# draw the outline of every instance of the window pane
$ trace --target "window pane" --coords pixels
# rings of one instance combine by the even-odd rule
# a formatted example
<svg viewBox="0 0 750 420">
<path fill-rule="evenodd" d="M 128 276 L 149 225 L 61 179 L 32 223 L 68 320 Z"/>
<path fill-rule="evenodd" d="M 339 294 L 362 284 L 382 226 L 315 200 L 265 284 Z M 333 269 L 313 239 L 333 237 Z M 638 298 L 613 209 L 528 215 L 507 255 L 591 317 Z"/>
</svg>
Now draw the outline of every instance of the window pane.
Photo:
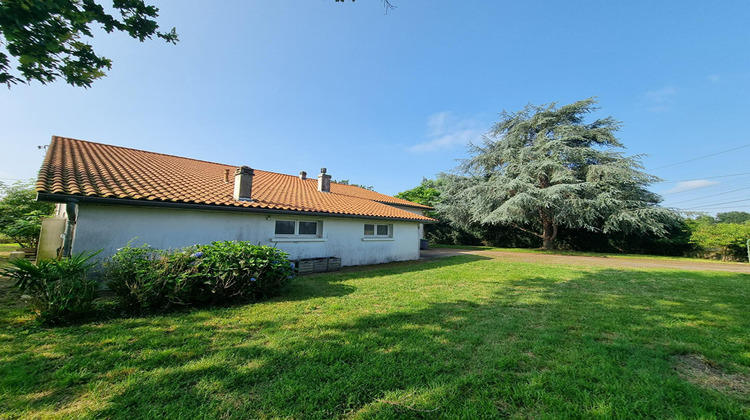
<svg viewBox="0 0 750 420">
<path fill-rule="evenodd" d="M 316 222 L 310 222 L 300 221 L 299 224 L 299 234 L 302 235 L 316 235 L 317 233 L 317 227 L 318 223 Z"/>
<path fill-rule="evenodd" d="M 377 235 L 382 236 L 387 236 L 388 234 L 388 225 L 377 225 Z"/>
<path fill-rule="evenodd" d="M 372 224 L 365 224 L 364 227 L 364 235 L 374 235 L 374 225 Z"/>
<path fill-rule="evenodd" d="M 275 230 L 275 234 L 280 235 L 293 235 L 295 232 L 295 221 L 276 221 Z"/>
</svg>

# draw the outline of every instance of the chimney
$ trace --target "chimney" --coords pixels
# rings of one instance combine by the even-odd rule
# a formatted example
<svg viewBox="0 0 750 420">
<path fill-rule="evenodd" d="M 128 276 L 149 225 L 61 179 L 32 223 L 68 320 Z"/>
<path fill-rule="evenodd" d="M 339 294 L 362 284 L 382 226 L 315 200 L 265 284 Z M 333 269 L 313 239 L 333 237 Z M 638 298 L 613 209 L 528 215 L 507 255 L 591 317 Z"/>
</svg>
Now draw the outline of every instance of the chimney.
<svg viewBox="0 0 750 420">
<path fill-rule="evenodd" d="M 307 178 L 307 173 L 305 171 L 301 171 L 299 174 L 299 178 L 302 180 L 306 180 Z"/>
<path fill-rule="evenodd" d="M 234 199 L 241 201 L 251 201 L 252 183 L 254 173 L 253 169 L 247 166 L 243 166 L 235 170 L 234 191 Z"/>
<path fill-rule="evenodd" d="M 330 192 L 331 176 L 327 174 L 326 173 L 326 168 L 321 168 L 321 172 L 318 176 L 318 191 L 323 192 Z"/>
</svg>

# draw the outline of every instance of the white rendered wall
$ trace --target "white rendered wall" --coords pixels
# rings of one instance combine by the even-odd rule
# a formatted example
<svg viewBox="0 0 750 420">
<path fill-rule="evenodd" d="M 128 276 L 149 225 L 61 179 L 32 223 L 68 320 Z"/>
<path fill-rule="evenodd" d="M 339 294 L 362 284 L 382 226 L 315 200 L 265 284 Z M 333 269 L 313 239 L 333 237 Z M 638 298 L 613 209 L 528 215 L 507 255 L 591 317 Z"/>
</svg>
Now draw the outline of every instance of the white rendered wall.
<svg viewBox="0 0 750 420">
<path fill-rule="evenodd" d="M 406 211 L 423 216 L 425 215 L 425 211 L 421 209 L 417 208 L 397 205 L 392 204 L 388 204 L 394 207 L 398 208 L 405 211 Z M 418 239 L 424 239 L 424 225 L 420 223 L 419 226 L 419 234 Z"/>
<path fill-rule="evenodd" d="M 382 221 L 367 219 L 359 219 L 250 213 L 240 212 L 187 210 L 177 209 L 79 204 L 77 222 L 72 252 L 103 249 L 99 257 L 103 258 L 111 255 L 132 240 L 131 245 L 138 246 L 146 243 L 153 247 L 162 249 L 177 248 L 223 240 L 249 241 L 254 244 L 274 246 L 290 254 L 290 259 L 325 257 L 340 257 L 343 265 L 358 265 L 419 259 L 419 222 Z M 273 238 L 276 219 L 291 220 L 322 221 L 322 238 L 296 242 L 288 238 Z M 364 240 L 364 223 L 393 224 L 393 238 L 382 240 Z"/>
</svg>

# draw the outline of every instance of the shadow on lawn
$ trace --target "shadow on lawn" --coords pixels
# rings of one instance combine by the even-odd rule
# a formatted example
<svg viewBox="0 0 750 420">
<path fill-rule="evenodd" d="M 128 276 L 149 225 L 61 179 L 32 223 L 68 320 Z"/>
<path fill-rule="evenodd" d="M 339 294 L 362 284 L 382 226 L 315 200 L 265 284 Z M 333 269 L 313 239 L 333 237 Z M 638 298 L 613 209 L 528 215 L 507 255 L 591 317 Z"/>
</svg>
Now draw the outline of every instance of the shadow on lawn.
<svg viewBox="0 0 750 420">
<path fill-rule="evenodd" d="M 365 278 L 375 278 L 406 274 L 428 270 L 432 270 L 480 261 L 488 261 L 492 258 L 475 255 L 468 255 L 459 257 L 448 257 L 431 260 L 416 260 L 364 266 L 348 266 L 339 271 L 308 275 L 297 277 L 286 289 L 281 295 L 271 299 L 275 302 L 307 300 L 324 297 L 334 297 L 343 296 L 354 292 L 356 288 L 343 282 Z"/>
<path fill-rule="evenodd" d="M 486 300 L 463 296 L 449 302 L 432 303 L 422 310 L 389 312 L 302 326 L 248 319 L 222 320 L 230 309 L 181 314 L 180 324 L 166 316 L 60 329 L 57 344 L 49 345 L 43 336 L 13 340 L 0 368 L 15 375 L 0 380 L 9 409 L 24 410 L 65 406 L 71 398 L 60 399 L 67 391 L 74 399 L 98 380 L 114 383 L 111 398 L 90 413 L 97 417 L 269 417 L 324 418 L 351 416 L 395 418 L 475 418 L 509 416 L 534 417 L 699 417 L 738 418 L 750 415 L 748 398 L 694 386 L 680 377 L 673 367 L 674 354 L 701 354 L 724 369 L 748 370 L 748 299 L 748 277 L 695 273 L 601 270 L 581 271 L 567 281 L 537 276 L 499 283 Z M 300 295 L 341 296 L 338 282 L 353 278 L 354 273 L 342 272 L 329 277 L 313 276 L 303 279 Z M 440 260 L 420 267 L 430 271 L 452 261 Z M 384 277 L 398 266 L 365 273 Z M 88 355 L 89 365 L 77 365 L 75 355 Z M 417 266 L 404 265 L 404 270 L 418 270 Z"/>
</svg>

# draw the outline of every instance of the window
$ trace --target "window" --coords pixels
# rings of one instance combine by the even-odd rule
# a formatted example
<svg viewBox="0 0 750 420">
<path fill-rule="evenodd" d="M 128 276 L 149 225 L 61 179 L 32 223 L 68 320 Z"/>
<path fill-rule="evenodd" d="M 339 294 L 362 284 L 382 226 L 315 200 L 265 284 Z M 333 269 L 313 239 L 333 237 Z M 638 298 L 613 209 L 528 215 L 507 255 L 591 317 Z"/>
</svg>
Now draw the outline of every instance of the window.
<svg viewBox="0 0 750 420">
<path fill-rule="evenodd" d="M 298 234 L 303 235 L 317 235 L 318 223 L 314 222 L 300 221 L 299 224 Z"/>
<path fill-rule="evenodd" d="M 392 237 L 392 225 L 386 224 L 364 224 L 364 234 L 367 238 L 368 236 L 375 237 Z"/>
<path fill-rule="evenodd" d="M 284 221 L 278 220 L 280 221 L 276 221 L 276 225 L 275 232 L 276 235 L 295 235 L 295 221 Z"/>
<path fill-rule="evenodd" d="M 315 221 L 305 221 L 283 220 L 276 220 L 275 225 L 275 235 L 282 236 L 319 237 L 321 232 L 320 225 L 322 223 Z"/>
</svg>

